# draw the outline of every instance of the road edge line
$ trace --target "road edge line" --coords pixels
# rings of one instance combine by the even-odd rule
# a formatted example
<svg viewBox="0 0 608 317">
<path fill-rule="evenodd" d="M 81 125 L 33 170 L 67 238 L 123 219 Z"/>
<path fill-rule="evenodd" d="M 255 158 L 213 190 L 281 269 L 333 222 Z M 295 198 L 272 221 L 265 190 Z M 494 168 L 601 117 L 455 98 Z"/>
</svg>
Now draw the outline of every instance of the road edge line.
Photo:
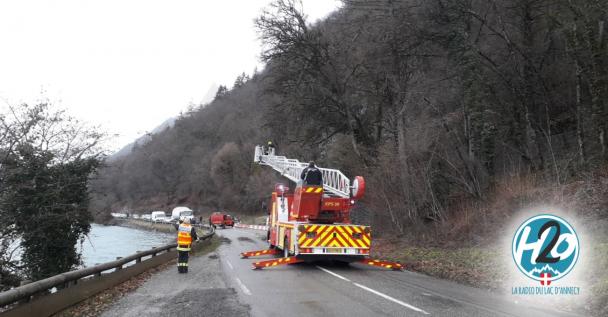
<svg viewBox="0 0 608 317">
<path fill-rule="evenodd" d="M 367 291 L 384 298 L 400 305 L 415 311 L 423 313 L 428 315 L 429 313 L 421 309 L 394 298 L 390 296 L 370 288 L 360 284 L 353 282 L 354 285 L 362 289 Z"/>
<path fill-rule="evenodd" d="M 237 283 L 242 290 L 245 294 L 251 296 L 252 294 L 251 292 L 238 277 L 235 277 L 235 279 Z"/>
<path fill-rule="evenodd" d="M 326 269 L 322 267 L 317 265 L 316 267 L 321 270 L 329 274 L 341 279 L 345 281 L 351 282 L 352 281 L 338 274 Z"/>
</svg>

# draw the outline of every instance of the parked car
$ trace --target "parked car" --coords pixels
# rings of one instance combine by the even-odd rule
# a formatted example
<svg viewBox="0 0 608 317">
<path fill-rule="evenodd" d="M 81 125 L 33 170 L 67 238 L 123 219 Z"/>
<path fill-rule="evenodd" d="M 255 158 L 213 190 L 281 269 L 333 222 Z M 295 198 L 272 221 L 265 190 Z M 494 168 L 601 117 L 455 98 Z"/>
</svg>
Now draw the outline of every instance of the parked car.
<svg viewBox="0 0 608 317">
<path fill-rule="evenodd" d="M 147 221 L 151 221 L 151 214 L 145 214 L 141 216 L 141 219 Z"/>
<path fill-rule="evenodd" d="M 167 217 L 165 212 L 163 211 L 153 211 L 151 214 L 151 221 L 155 223 L 165 222 L 164 221 L 164 219 Z"/>
</svg>

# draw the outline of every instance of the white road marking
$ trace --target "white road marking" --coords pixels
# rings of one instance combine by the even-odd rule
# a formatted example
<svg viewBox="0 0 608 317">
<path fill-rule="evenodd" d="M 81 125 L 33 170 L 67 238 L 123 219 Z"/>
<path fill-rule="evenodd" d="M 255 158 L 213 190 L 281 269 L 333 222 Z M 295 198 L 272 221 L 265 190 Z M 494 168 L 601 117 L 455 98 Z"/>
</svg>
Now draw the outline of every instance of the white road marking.
<svg viewBox="0 0 608 317">
<path fill-rule="evenodd" d="M 420 312 L 424 314 L 429 314 L 429 313 L 423 310 L 411 305 L 394 298 L 382 293 L 357 283 L 352 283 L 356 286 L 374 294 L 384 298 L 400 305 L 415 311 Z"/>
<path fill-rule="evenodd" d="M 231 263 L 227 260 L 226 261 L 226 262 L 230 269 L 234 269 Z"/>
<path fill-rule="evenodd" d="M 352 283 L 356 286 L 367 291 L 384 298 L 405 307 L 424 314 L 429 314 L 428 312 L 399 300 L 377 291 L 360 284 L 354 282 L 338 274 L 319 266 L 315 266 L 319 269 L 329 274 L 348 282 Z"/>
<path fill-rule="evenodd" d="M 246 295 L 252 295 L 252 294 L 249 289 L 245 286 L 239 278 L 235 278 L 236 281 L 239 286 Z"/>
<path fill-rule="evenodd" d="M 324 268 L 319 266 L 315 266 L 318 268 L 323 271 L 336 277 L 346 281 L 351 282 L 350 280 L 338 274 Z"/>
</svg>

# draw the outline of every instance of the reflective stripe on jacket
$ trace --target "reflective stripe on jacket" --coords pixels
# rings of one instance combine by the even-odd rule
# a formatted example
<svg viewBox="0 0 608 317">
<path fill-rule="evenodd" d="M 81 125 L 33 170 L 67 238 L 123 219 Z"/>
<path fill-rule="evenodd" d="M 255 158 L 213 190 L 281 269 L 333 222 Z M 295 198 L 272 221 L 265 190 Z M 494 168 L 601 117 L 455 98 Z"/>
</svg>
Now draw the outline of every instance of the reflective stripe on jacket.
<svg viewBox="0 0 608 317">
<path fill-rule="evenodd" d="M 192 235 L 191 237 L 192 226 L 188 224 L 183 224 L 183 223 L 179 225 L 178 230 L 177 243 L 178 245 L 177 250 L 182 251 L 188 251 L 190 250 L 190 246 L 192 243 Z"/>
</svg>

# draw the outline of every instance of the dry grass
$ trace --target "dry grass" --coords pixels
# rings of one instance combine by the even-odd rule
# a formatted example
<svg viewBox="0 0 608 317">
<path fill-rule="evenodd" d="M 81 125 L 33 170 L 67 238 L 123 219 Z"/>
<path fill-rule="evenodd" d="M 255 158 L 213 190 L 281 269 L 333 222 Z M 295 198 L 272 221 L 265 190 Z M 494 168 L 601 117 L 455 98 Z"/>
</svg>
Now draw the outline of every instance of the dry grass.
<svg viewBox="0 0 608 317">
<path fill-rule="evenodd" d="M 544 184 L 534 175 L 509 177 L 496 184 L 491 196 L 486 197 L 483 202 L 473 202 L 464 200 L 456 201 L 452 204 L 448 219 L 442 223 L 418 224 L 398 239 L 383 240 L 375 238 L 375 256 L 405 262 L 408 269 L 414 271 L 479 287 L 492 289 L 506 278 L 501 267 L 503 261 L 494 261 L 498 256 L 496 251 L 497 243 L 504 234 L 507 226 L 518 211 L 534 206 L 545 205 L 554 206 L 569 212 L 593 239 L 590 243 L 592 250 L 588 254 L 593 258 L 589 261 L 597 267 L 588 281 L 591 288 L 592 298 L 584 305 L 587 313 L 599 316 L 608 316 L 608 271 L 602 268 L 608 267 L 608 170 L 598 170 L 558 186 L 554 184 Z"/>
</svg>

